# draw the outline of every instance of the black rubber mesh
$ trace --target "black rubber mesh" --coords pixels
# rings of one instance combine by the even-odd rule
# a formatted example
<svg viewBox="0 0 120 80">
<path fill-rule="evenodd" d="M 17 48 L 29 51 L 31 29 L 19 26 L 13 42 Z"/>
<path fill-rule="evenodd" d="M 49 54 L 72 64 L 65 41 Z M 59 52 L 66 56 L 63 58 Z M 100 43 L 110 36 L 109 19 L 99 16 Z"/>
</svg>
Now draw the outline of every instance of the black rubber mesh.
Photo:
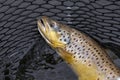
<svg viewBox="0 0 120 80">
<path fill-rule="evenodd" d="M 58 0 L 6 0 L 0 0 L 0 80 L 12 80 L 16 79 L 17 80 L 76 80 L 76 76 L 71 72 L 64 62 L 62 62 L 60 58 L 52 49 L 47 46 L 43 39 L 38 32 L 36 23 L 37 19 L 44 15 L 45 15 L 62 22 L 62 23 L 67 24 L 80 30 L 86 33 L 87 33 L 94 38 L 104 45 L 105 44 L 109 45 L 109 47 L 113 47 L 114 44 L 115 49 L 119 49 L 120 43 L 120 1 L 114 0 Z"/>
</svg>

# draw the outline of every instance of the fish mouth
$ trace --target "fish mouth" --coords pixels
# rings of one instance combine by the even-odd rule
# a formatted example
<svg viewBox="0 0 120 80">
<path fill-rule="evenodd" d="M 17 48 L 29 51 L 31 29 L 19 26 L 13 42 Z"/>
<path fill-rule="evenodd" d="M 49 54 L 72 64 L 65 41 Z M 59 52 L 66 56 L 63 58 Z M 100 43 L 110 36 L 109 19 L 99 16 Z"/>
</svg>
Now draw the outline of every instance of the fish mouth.
<svg viewBox="0 0 120 80">
<path fill-rule="evenodd" d="M 59 36 L 60 38 L 60 34 L 58 34 L 56 30 L 54 28 L 57 23 L 55 23 L 57 22 L 45 16 L 43 16 L 40 20 L 39 18 L 37 22 L 38 28 L 38 29 L 40 33 L 45 40 L 50 46 L 55 47 L 59 47 L 64 46 L 63 43 L 58 40 Z"/>
<path fill-rule="evenodd" d="M 42 18 L 37 20 L 38 29 L 40 33 L 47 42 L 50 43 L 50 41 L 47 36 L 48 36 L 49 30 L 49 25 L 47 19 L 46 15 L 45 17 L 44 15 Z"/>
</svg>

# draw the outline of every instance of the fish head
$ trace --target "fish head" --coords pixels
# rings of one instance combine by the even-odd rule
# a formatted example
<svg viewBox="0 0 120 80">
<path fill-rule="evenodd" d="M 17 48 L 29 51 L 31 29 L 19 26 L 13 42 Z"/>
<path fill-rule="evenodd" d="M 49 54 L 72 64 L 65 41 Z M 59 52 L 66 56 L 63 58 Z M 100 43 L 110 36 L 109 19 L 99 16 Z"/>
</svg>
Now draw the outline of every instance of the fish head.
<svg viewBox="0 0 120 80">
<path fill-rule="evenodd" d="M 64 48 L 66 44 L 68 44 L 70 41 L 70 31 L 68 27 L 67 26 L 60 23 L 56 21 L 45 16 L 44 16 L 40 19 L 38 19 L 37 24 L 38 25 L 38 29 L 42 36 L 46 41 L 48 44 L 54 48 Z"/>
</svg>

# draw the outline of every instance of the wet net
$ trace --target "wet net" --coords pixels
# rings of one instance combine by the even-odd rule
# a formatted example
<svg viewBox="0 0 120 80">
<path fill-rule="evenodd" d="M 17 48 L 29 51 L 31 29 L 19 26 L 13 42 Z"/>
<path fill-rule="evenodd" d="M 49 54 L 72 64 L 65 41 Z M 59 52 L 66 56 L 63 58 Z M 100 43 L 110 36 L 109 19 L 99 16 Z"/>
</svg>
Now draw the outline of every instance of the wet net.
<svg viewBox="0 0 120 80">
<path fill-rule="evenodd" d="M 45 15 L 57 20 L 72 27 L 74 27 L 88 34 L 99 42 L 110 47 L 114 48 L 119 50 L 120 42 L 120 1 L 118 0 L 58 0 L 7 0 L 0 0 L 0 80 L 53 80 L 77 80 L 76 76 L 74 74 L 70 69 L 63 61 L 45 42 L 39 33 L 37 29 L 36 20 L 42 16 Z"/>
</svg>

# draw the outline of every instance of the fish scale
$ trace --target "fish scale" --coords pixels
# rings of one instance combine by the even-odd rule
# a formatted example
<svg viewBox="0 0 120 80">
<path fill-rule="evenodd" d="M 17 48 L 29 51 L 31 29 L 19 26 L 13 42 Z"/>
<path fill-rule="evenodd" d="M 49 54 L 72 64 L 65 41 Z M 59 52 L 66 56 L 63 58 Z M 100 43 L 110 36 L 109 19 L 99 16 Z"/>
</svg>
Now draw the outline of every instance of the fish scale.
<svg viewBox="0 0 120 80">
<path fill-rule="evenodd" d="M 56 21 L 44 16 L 43 18 L 42 16 L 42 21 L 38 20 L 38 28 L 41 34 L 48 44 L 67 62 L 74 71 L 78 77 L 79 80 L 120 80 L 120 71 L 115 65 L 112 61 L 103 47 L 101 46 L 94 40 L 84 33 L 81 32 L 77 30 L 66 25 L 60 23 Z"/>
</svg>

